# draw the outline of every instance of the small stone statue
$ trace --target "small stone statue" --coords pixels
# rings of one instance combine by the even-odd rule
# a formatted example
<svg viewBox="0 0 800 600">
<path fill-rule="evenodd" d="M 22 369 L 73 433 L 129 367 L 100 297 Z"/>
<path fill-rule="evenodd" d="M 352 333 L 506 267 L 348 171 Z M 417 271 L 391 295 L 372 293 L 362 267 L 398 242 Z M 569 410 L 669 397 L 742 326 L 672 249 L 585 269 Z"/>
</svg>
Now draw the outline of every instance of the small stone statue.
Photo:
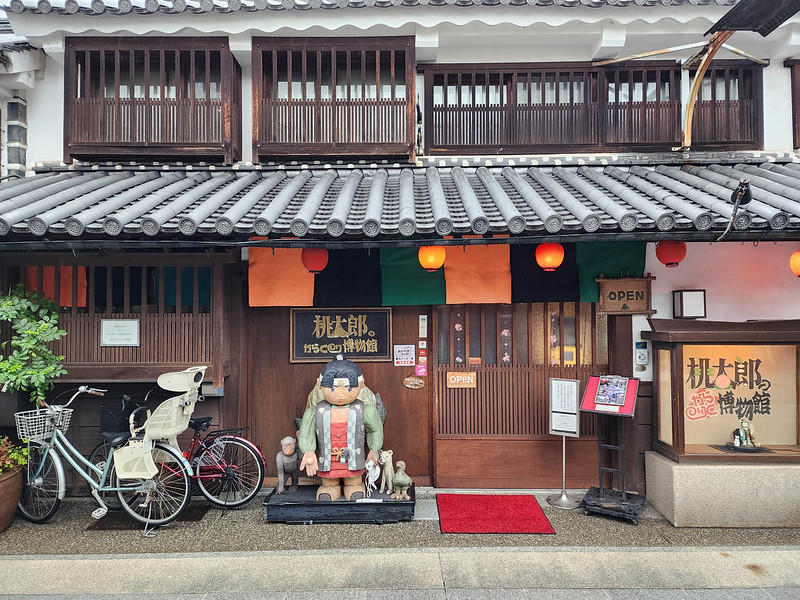
<svg viewBox="0 0 800 600">
<path fill-rule="evenodd" d="M 289 491 L 292 493 L 296 492 L 299 484 L 299 461 L 300 459 L 294 437 L 288 436 L 281 440 L 282 449 L 276 456 L 276 461 L 278 476 L 277 494 L 285 494 L 285 485 L 287 478 L 291 477 L 292 482 Z"/>
<path fill-rule="evenodd" d="M 412 485 L 412 480 L 405 472 L 406 465 L 404 461 L 396 461 L 395 470 L 395 474 L 392 480 L 395 490 L 391 495 L 391 498 L 397 500 L 410 500 L 407 490 Z"/>
</svg>

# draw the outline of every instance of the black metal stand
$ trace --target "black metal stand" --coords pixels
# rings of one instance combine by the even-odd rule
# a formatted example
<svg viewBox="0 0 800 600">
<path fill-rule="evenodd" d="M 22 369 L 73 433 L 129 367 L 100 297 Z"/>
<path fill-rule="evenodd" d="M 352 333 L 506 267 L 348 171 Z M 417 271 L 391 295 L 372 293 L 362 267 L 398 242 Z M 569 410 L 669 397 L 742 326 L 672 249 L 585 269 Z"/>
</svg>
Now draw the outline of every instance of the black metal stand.
<svg viewBox="0 0 800 600">
<path fill-rule="evenodd" d="M 644 507 L 645 499 L 638 494 L 626 492 L 625 459 L 624 427 L 617 418 L 598 414 L 598 443 L 599 487 L 591 487 L 581 502 L 580 507 L 584 509 L 584 514 L 597 513 L 627 519 L 637 526 L 639 522 L 639 516 Z M 603 484 L 603 477 L 604 473 L 620 474 L 621 491 L 605 490 Z M 609 466 L 604 462 L 604 450 L 609 450 L 617 452 L 617 468 Z M 616 425 L 617 443 L 613 443 L 611 427 L 612 422 Z M 606 437 L 604 442 L 604 432 Z"/>
</svg>

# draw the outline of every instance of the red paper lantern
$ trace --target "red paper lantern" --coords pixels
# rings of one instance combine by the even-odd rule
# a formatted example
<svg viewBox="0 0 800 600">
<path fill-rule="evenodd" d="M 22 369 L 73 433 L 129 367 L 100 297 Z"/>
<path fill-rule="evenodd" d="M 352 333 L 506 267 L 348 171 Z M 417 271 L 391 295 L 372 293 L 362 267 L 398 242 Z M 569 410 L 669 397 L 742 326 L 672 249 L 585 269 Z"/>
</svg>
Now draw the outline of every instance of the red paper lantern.
<svg viewBox="0 0 800 600">
<path fill-rule="evenodd" d="M 800 277 L 800 251 L 798 251 L 793 253 L 790 259 L 790 267 L 793 273 L 799 277 Z"/>
<path fill-rule="evenodd" d="M 535 257 L 538 265 L 545 271 L 554 271 L 562 264 L 564 257 L 564 249 L 562 245 L 557 243 L 545 243 L 537 246 L 535 253 Z"/>
<path fill-rule="evenodd" d="M 418 252 L 418 259 L 422 267 L 430 272 L 434 272 L 442 266 L 445 260 L 446 251 L 444 247 L 438 246 L 421 246 Z"/>
<path fill-rule="evenodd" d="M 655 251 L 657 259 L 669 268 L 677 267 L 686 256 L 687 250 L 685 242 L 681 241 L 674 241 L 666 240 L 657 242 Z"/>
<path fill-rule="evenodd" d="M 327 250 L 323 248 L 304 248 L 301 253 L 301 259 L 304 266 L 311 274 L 319 274 L 327 265 L 329 256 Z"/>
</svg>

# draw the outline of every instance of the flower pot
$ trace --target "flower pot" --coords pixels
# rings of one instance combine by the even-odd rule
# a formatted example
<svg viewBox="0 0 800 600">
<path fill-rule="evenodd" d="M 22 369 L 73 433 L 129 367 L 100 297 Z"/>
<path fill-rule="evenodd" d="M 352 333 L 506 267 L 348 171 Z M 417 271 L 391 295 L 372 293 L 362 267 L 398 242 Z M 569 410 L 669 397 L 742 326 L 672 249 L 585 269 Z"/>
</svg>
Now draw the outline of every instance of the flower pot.
<svg viewBox="0 0 800 600">
<path fill-rule="evenodd" d="M 21 495 L 23 479 L 22 468 L 0 473 L 0 532 L 4 531 L 10 524 L 13 519 Z"/>
</svg>

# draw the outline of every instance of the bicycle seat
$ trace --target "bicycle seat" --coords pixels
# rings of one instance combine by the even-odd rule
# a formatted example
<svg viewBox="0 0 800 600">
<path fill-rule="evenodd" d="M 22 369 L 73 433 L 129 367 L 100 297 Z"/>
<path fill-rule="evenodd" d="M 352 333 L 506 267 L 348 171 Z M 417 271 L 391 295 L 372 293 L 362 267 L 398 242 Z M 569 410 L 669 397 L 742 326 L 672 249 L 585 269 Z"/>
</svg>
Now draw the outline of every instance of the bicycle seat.
<svg viewBox="0 0 800 600">
<path fill-rule="evenodd" d="M 105 442 L 112 446 L 112 447 L 116 447 L 124 443 L 131 438 L 131 434 L 128 430 L 124 432 L 102 432 L 101 435 Z"/>
<path fill-rule="evenodd" d="M 199 418 L 193 418 L 189 420 L 189 427 L 197 431 L 205 431 L 209 428 L 212 421 L 214 417 L 201 417 Z"/>
</svg>

